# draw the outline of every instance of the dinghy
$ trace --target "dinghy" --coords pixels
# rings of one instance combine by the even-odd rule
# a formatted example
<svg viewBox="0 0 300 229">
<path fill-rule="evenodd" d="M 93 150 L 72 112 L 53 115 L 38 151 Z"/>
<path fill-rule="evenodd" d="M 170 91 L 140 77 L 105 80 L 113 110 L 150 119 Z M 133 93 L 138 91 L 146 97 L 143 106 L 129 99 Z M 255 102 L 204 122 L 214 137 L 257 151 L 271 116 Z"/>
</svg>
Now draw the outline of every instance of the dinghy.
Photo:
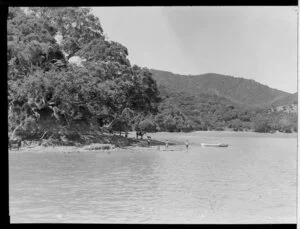
<svg viewBox="0 0 300 229">
<path fill-rule="evenodd" d="M 210 147 L 228 147 L 228 144 L 218 143 L 201 143 L 201 146 Z"/>
</svg>

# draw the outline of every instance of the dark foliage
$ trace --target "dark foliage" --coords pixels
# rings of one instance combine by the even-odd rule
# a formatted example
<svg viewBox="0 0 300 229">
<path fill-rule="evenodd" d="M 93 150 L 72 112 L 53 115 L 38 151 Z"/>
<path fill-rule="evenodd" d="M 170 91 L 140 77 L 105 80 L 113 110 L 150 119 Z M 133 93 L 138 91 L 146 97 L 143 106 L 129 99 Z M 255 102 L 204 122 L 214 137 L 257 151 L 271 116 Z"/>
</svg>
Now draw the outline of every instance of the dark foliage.
<svg viewBox="0 0 300 229">
<path fill-rule="evenodd" d="M 68 7 L 33 7 L 27 8 L 13 7 L 9 9 L 8 22 L 8 91 L 9 113 L 9 129 L 12 136 L 19 135 L 41 135 L 46 132 L 59 133 L 66 135 L 70 132 L 98 131 L 106 127 L 111 131 L 128 131 L 137 122 L 136 117 L 143 117 L 147 114 L 156 113 L 160 99 L 156 83 L 148 69 L 130 65 L 127 48 L 116 42 L 105 40 L 99 19 L 90 13 L 90 8 Z"/>
</svg>

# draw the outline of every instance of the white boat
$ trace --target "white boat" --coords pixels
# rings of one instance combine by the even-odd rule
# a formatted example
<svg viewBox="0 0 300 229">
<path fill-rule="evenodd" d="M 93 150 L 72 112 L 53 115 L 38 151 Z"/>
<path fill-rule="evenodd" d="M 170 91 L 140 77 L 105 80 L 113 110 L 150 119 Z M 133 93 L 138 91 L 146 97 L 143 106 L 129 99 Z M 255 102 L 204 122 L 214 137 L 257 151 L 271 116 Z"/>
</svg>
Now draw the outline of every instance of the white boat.
<svg viewBox="0 0 300 229">
<path fill-rule="evenodd" d="M 212 147 L 228 147 L 228 144 L 218 143 L 201 143 L 201 146 Z"/>
</svg>

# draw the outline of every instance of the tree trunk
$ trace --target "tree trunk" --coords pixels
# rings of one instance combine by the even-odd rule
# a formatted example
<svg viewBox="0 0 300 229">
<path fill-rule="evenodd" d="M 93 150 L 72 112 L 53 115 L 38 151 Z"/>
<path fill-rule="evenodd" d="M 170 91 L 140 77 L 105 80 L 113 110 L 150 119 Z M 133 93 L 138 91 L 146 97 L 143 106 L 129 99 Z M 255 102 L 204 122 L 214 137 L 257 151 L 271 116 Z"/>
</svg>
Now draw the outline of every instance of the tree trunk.
<svg viewBox="0 0 300 229">
<path fill-rule="evenodd" d="M 15 135 L 15 133 L 19 128 L 23 126 L 24 122 L 21 122 L 14 130 L 11 136 L 11 139 L 14 139 Z"/>
<path fill-rule="evenodd" d="M 44 137 L 48 131 L 45 131 L 41 138 L 40 137 L 39 144 L 38 143 L 39 147 L 42 143 Z"/>
<path fill-rule="evenodd" d="M 45 131 L 41 138 L 39 139 L 43 139 L 45 135 L 48 131 Z"/>
</svg>

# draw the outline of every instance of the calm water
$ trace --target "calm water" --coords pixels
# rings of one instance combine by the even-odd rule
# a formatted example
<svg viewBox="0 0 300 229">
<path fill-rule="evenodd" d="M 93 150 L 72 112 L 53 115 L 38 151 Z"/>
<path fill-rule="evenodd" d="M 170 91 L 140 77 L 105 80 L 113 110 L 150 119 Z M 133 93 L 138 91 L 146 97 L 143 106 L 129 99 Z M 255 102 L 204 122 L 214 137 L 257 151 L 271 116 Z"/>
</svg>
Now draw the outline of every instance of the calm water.
<svg viewBox="0 0 300 229">
<path fill-rule="evenodd" d="M 161 139 L 166 136 L 170 142 L 175 141 L 183 142 L 188 138 L 191 144 L 190 151 L 185 151 L 183 146 L 171 146 L 172 151 L 163 151 L 164 147 L 149 149 L 112 151 L 111 153 L 103 152 L 82 154 L 78 153 L 63 154 L 59 153 L 9 153 L 9 176 L 10 214 L 12 223 L 28 222 L 75 223 L 209 223 L 296 223 L 296 203 L 297 139 L 295 135 L 279 135 L 248 133 L 226 133 L 206 132 L 189 134 L 170 134 L 160 133 L 155 135 Z M 229 144 L 228 148 L 207 148 L 199 146 L 200 142 L 220 142 Z"/>
</svg>

